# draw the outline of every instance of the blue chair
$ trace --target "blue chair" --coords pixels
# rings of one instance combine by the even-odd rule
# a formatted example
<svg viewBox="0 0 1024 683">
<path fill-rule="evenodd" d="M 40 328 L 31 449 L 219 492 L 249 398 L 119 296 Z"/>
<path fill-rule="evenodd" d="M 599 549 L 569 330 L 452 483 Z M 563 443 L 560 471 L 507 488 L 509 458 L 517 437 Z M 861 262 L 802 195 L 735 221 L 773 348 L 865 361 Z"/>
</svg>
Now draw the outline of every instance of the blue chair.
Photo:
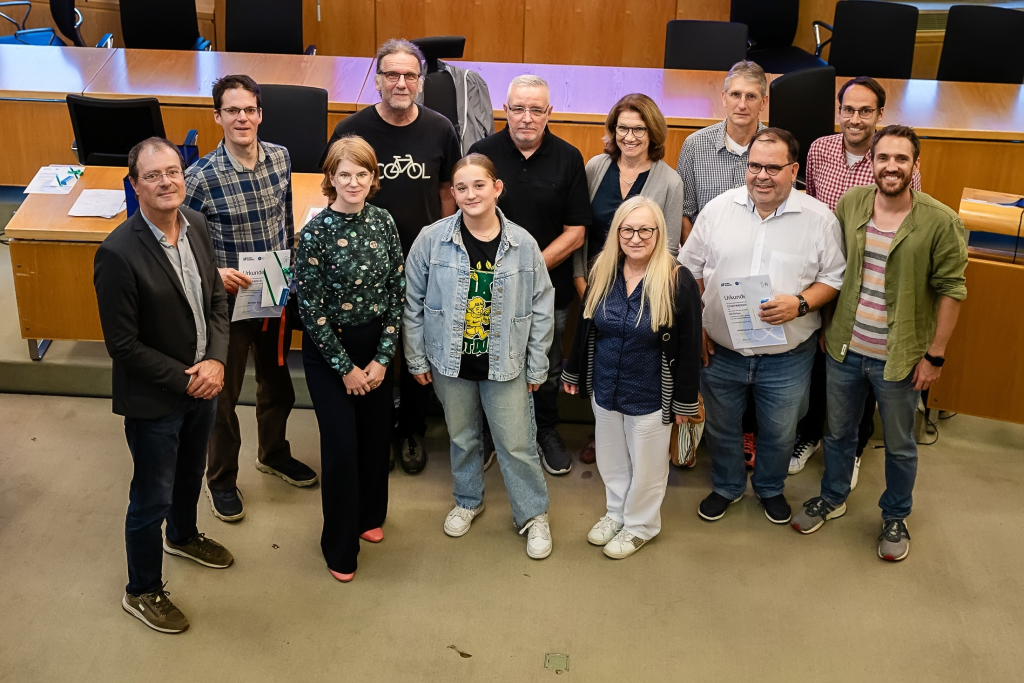
<svg viewBox="0 0 1024 683">
<path fill-rule="evenodd" d="M 5 19 L 16 26 L 14 35 L 0 37 L 0 44 L 47 46 L 52 45 L 62 46 L 66 45 L 53 28 L 47 27 L 30 29 L 25 27 L 32 7 L 31 2 L 27 0 L 13 0 L 0 3 L 0 18 Z M 83 16 L 75 7 L 75 0 L 49 0 L 50 12 L 58 29 L 75 47 L 88 47 L 79 31 Z M 25 10 L 20 23 L 2 10 L 23 6 Z M 95 47 L 112 47 L 113 37 L 111 33 L 106 33 Z"/>
</svg>

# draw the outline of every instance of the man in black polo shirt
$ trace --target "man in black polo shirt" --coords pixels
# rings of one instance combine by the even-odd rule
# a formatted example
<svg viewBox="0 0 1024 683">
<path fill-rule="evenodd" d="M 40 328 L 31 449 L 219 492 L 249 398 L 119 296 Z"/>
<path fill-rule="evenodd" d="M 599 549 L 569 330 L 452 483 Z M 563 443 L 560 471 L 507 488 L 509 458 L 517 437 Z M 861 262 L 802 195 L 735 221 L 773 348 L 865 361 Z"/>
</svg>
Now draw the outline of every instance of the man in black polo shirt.
<svg viewBox="0 0 1024 683">
<path fill-rule="evenodd" d="M 578 149 L 548 131 L 546 126 L 552 111 L 548 84 L 540 77 L 525 75 L 511 80 L 504 108 L 508 124 L 504 129 L 474 144 L 468 152 L 485 154 L 494 163 L 505 188 L 498 203 L 507 218 L 524 228 L 535 238 L 542 250 L 555 291 L 555 334 L 549 354 L 550 363 L 548 380 L 534 395 L 539 448 L 545 469 L 552 474 L 567 474 L 571 468 L 571 459 L 556 428 L 559 421 L 557 406 L 558 379 L 562 368 L 562 336 L 565 330 L 569 306 L 575 294 L 573 281 L 571 256 L 583 243 L 585 231 L 592 218 L 583 158 Z"/>
</svg>

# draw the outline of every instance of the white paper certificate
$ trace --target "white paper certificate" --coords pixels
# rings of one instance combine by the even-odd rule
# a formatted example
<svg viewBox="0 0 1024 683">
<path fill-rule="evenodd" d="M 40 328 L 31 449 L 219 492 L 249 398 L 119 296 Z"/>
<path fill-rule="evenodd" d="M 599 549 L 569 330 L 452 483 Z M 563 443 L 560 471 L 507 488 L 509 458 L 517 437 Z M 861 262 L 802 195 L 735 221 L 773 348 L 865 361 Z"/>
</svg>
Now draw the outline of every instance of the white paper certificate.
<svg viewBox="0 0 1024 683">
<path fill-rule="evenodd" d="M 719 282 L 719 295 L 734 349 L 768 347 L 787 343 L 784 328 L 765 323 L 758 318 L 756 313 L 763 299 L 773 299 L 770 281 L 768 275 L 757 275 L 743 278 Z M 748 291 L 752 299 L 748 305 Z"/>
<path fill-rule="evenodd" d="M 284 306 L 263 306 L 263 298 L 265 278 L 264 273 L 269 270 L 271 265 L 280 272 L 278 265 L 278 259 L 284 268 L 290 267 L 290 258 L 291 254 L 289 250 L 282 250 L 275 252 L 240 252 L 239 257 L 239 265 L 238 270 L 242 272 L 252 280 L 252 284 L 247 288 L 240 288 L 236 297 L 231 320 L 235 321 L 248 319 L 280 317 Z"/>
</svg>

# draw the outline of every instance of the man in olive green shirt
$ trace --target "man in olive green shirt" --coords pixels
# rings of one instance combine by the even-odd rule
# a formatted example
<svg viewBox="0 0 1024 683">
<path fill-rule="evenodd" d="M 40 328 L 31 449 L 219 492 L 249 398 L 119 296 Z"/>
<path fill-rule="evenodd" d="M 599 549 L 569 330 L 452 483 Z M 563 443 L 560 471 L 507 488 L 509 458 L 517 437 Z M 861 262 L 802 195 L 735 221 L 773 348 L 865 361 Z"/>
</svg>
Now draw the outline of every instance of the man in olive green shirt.
<svg viewBox="0 0 1024 683">
<path fill-rule="evenodd" d="M 940 376 L 946 346 L 955 326 L 960 304 L 967 294 L 964 275 L 967 259 L 962 223 L 955 212 L 927 195 L 911 189 L 911 177 L 919 168 L 920 141 L 912 128 L 894 125 L 878 130 L 871 144 L 876 185 L 851 188 L 840 200 L 835 211 L 844 232 L 847 267 L 833 316 L 825 331 L 829 434 L 824 439 L 825 468 L 819 497 L 812 498 L 792 520 L 793 527 L 804 534 L 815 532 L 828 520 L 844 515 L 854 463 L 858 428 L 868 386 L 874 388 L 885 432 L 886 488 L 879 502 L 884 520 L 877 553 L 883 560 L 900 561 L 909 553 L 909 535 L 905 521 L 911 511 L 917 461 L 914 427 L 920 392 L 929 388 Z"/>
</svg>

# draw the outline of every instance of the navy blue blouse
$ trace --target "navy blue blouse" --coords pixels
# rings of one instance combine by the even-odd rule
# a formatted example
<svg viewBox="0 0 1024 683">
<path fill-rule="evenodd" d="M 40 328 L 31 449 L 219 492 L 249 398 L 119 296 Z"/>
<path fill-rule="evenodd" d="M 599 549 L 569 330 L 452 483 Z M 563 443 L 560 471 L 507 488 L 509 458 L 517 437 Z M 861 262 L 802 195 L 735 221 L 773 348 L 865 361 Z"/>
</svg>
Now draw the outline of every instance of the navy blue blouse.
<svg viewBox="0 0 1024 683">
<path fill-rule="evenodd" d="M 640 316 L 643 281 L 635 287 L 628 298 L 621 268 L 606 298 L 595 310 L 594 323 L 596 330 L 593 383 L 595 400 L 601 408 L 633 416 L 645 415 L 661 411 L 661 352 L 658 334 L 651 329 L 650 307 L 645 305 Z"/>
<path fill-rule="evenodd" d="M 610 226 L 616 211 L 625 200 L 640 193 L 651 171 L 646 171 L 638 175 L 634 183 L 630 188 L 625 198 L 622 197 L 619 184 L 620 176 L 617 162 L 612 162 L 606 172 L 592 200 L 593 224 L 589 227 L 587 260 L 589 264 L 603 248 Z"/>
</svg>

